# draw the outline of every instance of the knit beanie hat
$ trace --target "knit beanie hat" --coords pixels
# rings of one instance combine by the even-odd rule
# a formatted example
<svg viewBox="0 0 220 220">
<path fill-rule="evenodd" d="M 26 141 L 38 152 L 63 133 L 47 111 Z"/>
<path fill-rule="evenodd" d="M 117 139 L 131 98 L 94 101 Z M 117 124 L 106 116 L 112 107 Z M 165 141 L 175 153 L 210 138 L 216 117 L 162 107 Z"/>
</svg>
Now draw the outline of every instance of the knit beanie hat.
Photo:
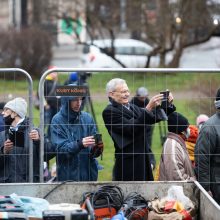
<svg viewBox="0 0 220 220">
<path fill-rule="evenodd" d="M 136 92 L 136 96 L 144 97 L 148 96 L 148 91 L 145 87 L 142 87 L 138 88 Z"/>
<path fill-rule="evenodd" d="M 208 116 L 204 114 L 200 114 L 196 119 L 196 124 L 198 128 L 200 124 L 205 122 L 210 118 Z"/>
<path fill-rule="evenodd" d="M 168 131 L 171 132 L 178 134 L 179 134 L 184 131 L 186 130 L 189 125 L 189 122 L 188 121 L 184 116 L 177 112 L 175 112 L 171 113 L 168 117 Z"/>
<path fill-rule="evenodd" d="M 215 106 L 217 109 L 220 109 L 220 88 L 219 88 L 216 95 Z"/>
<path fill-rule="evenodd" d="M 78 76 L 77 72 L 72 72 L 71 74 L 70 72 L 69 80 L 72 82 L 76 82 L 78 80 Z"/>
<path fill-rule="evenodd" d="M 16 98 L 10 101 L 5 104 L 4 108 L 7 108 L 13 111 L 18 114 L 21 118 L 25 118 L 25 117 L 27 113 L 27 103 L 23 98 L 17 97 L 19 98 Z"/>
</svg>

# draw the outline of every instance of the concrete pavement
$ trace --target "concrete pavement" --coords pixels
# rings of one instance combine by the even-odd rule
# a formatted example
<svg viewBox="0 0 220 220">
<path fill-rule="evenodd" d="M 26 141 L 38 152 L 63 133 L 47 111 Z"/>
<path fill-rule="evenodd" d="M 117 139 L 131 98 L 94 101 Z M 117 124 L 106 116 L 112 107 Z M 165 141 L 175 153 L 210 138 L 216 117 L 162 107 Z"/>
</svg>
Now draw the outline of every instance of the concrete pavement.
<svg viewBox="0 0 220 220">
<path fill-rule="evenodd" d="M 220 66 L 220 37 L 212 37 L 208 42 L 190 47 L 185 49 L 181 58 L 180 63 L 180 68 L 219 68 Z M 71 44 L 67 45 L 53 46 L 53 53 L 54 55 L 51 64 L 58 67 L 73 68 L 80 67 L 82 66 L 82 62 L 81 58 L 83 54 L 82 52 L 83 48 L 83 45 Z"/>
<path fill-rule="evenodd" d="M 68 45 L 64 45 L 55 46 L 52 48 L 53 52 L 53 58 L 51 64 L 57 67 L 70 68 L 79 67 L 81 63 L 81 59 L 83 46 L 81 45 L 72 44 Z"/>
</svg>

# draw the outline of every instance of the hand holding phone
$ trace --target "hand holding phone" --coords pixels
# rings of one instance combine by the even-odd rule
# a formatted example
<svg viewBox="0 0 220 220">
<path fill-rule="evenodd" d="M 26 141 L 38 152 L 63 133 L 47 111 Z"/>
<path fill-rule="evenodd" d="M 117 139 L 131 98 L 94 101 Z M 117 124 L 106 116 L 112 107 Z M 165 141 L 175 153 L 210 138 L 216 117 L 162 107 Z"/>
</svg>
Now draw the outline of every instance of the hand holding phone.
<svg viewBox="0 0 220 220">
<path fill-rule="evenodd" d="M 159 93 L 164 95 L 163 96 L 162 102 L 167 101 L 168 101 L 168 99 L 170 91 L 168 90 L 164 91 L 162 91 Z"/>
<path fill-rule="evenodd" d="M 97 143 L 102 142 L 102 134 L 98 133 L 97 132 L 94 136 L 95 142 L 95 144 L 99 144 Z"/>
<path fill-rule="evenodd" d="M 96 158 L 100 156 L 101 154 L 102 156 L 104 146 L 103 143 L 102 138 L 102 134 L 96 133 L 98 134 L 96 134 L 93 136 L 95 140 L 95 145 L 96 146 L 92 147 L 91 152 L 91 157 Z"/>
</svg>

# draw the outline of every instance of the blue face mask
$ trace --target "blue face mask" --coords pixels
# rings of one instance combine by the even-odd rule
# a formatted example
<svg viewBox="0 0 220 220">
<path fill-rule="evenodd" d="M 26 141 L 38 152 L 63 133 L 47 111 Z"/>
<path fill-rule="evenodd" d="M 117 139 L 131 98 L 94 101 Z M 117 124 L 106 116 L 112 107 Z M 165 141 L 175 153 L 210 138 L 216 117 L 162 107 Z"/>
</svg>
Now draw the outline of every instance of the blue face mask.
<svg viewBox="0 0 220 220">
<path fill-rule="evenodd" d="M 9 116 L 3 117 L 5 125 L 10 126 L 15 119 L 10 117 L 12 116 L 11 115 L 7 115 Z"/>
</svg>

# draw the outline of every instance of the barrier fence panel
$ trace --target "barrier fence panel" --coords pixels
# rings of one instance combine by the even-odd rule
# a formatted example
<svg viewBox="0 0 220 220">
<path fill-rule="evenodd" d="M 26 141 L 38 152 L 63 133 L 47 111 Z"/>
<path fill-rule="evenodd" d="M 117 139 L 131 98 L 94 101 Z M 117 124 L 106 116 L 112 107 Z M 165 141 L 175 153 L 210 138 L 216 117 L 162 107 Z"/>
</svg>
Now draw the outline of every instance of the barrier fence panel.
<svg viewBox="0 0 220 220">
<path fill-rule="evenodd" d="M 23 79 L 22 77 L 24 77 L 28 84 L 28 109 L 29 125 L 29 130 L 31 131 L 33 127 L 33 82 L 31 76 L 25 70 L 17 68 L 0 68 L 1 86 L 1 102 L 6 102 L 11 100 L 9 99 L 15 98 L 19 96 L 24 96 L 23 91 L 19 91 L 21 86 L 21 90 L 24 86 Z M 29 162 L 28 166 L 29 172 L 29 182 L 33 182 L 33 141 L 29 139 Z M 6 81 L 9 81 L 9 84 L 6 83 Z M 5 92 L 9 92 L 6 95 Z"/>
<path fill-rule="evenodd" d="M 170 90 L 174 97 L 174 103 L 177 108 L 177 112 L 181 113 L 188 118 L 191 125 L 196 125 L 196 116 L 204 113 L 210 116 L 215 112 L 214 103 L 216 92 L 219 87 L 220 69 L 140 69 L 133 69 L 129 68 L 123 69 L 96 69 L 74 68 L 54 68 L 43 73 L 39 83 L 40 111 L 40 136 L 41 140 L 40 157 L 40 181 L 44 182 L 43 172 L 44 150 L 44 130 L 45 125 L 44 118 L 45 113 L 44 110 L 44 86 L 46 77 L 52 73 L 57 73 L 61 79 L 68 78 L 71 74 L 76 72 L 84 77 L 89 86 L 89 98 L 93 105 L 85 106 L 95 117 L 96 122 L 99 128 L 99 132 L 103 134 L 103 139 L 105 147 L 102 161 L 98 160 L 100 170 L 104 167 L 104 171 L 99 171 L 99 180 L 106 180 L 108 181 L 114 179 L 112 171 L 115 158 L 113 157 L 119 152 L 114 152 L 114 144 L 108 132 L 102 119 L 102 112 L 108 104 L 109 101 L 105 91 L 106 83 L 113 78 L 121 78 L 126 80 L 130 91 L 130 95 L 135 95 L 136 89 L 143 86 L 148 88 L 150 96 L 154 96 L 162 91 Z M 152 147 L 157 162 L 160 161 L 162 146 L 167 136 L 167 121 L 163 121 L 154 125 L 154 133 Z M 158 162 L 154 171 L 154 176 L 157 176 Z M 117 95 L 117 91 L 112 91 L 113 95 Z M 122 140 L 122 144 L 126 144 L 126 140 Z M 124 93 L 128 94 L 127 88 Z M 136 136 L 131 133 L 132 138 Z"/>
</svg>

